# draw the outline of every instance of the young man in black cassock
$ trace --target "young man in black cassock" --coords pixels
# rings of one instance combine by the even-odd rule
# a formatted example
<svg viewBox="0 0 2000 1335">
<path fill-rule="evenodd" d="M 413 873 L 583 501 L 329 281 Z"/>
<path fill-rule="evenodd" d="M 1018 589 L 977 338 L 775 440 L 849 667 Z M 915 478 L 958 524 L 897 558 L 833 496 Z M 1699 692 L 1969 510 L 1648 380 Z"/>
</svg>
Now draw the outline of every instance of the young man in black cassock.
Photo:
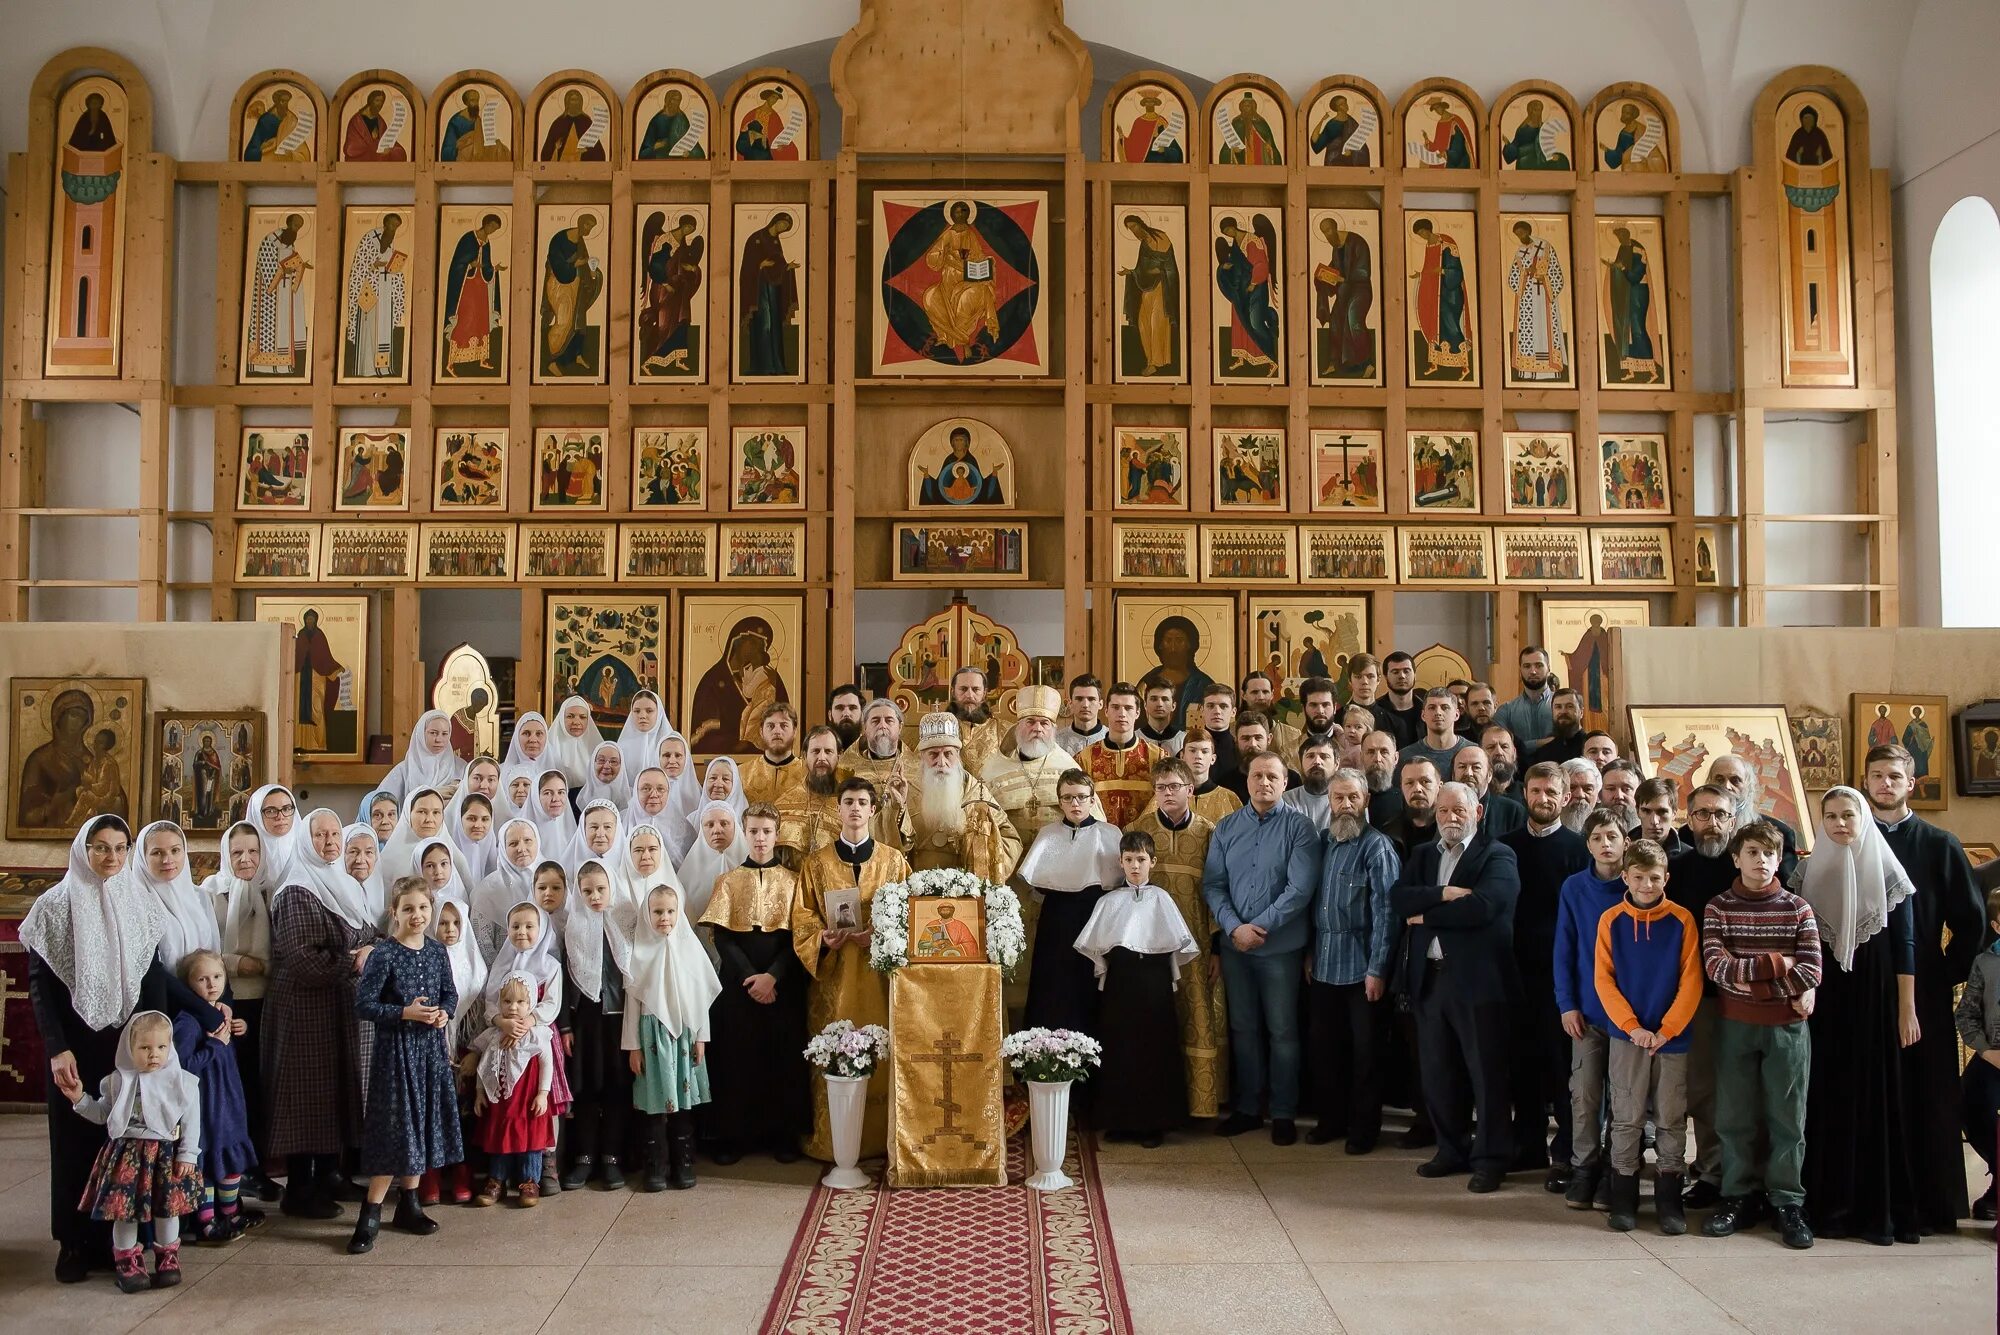
<svg viewBox="0 0 2000 1335">
<path fill-rule="evenodd" d="M 1950 1232 L 1970 1211 L 1964 1167 L 1953 990 L 1966 979 L 1987 932 L 1984 911 L 1970 864 L 1958 839 L 1909 811 L 1915 763 L 1907 750 L 1894 744 L 1870 748 L 1865 759 L 1865 790 L 1880 830 L 1915 888 L 1915 1000 L 1921 1038 L 1902 1052 L 1905 1096 L 1921 1231 Z"/>
</svg>

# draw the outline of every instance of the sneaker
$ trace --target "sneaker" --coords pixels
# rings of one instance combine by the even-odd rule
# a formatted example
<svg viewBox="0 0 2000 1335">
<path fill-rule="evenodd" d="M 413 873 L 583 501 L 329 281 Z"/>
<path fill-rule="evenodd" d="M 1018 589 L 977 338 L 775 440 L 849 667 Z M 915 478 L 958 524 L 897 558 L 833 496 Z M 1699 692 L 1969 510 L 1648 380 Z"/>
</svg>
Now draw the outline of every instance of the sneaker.
<svg viewBox="0 0 2000 1335">
<path fill-rule="evenodd" d="M 1810 1249 L 1814 1244 L 1814 1235 L 1802 1217 L 1802 1209 L 1798 1204 L 1777 1206 L 1775 1212 L 1776 1223 L 1785 1247 L 1795 1250 Z"/>
<path fill-rule="evenodd" d="M 1705 1222 L 1702 1229 L 1703 1236 L 1718 1238 L 1731 1236 L 1746 1224 L 1747 1198 L 1723 1198 Z"/>
<path fill-rule="evenodd" d="M 1703 1179 L 1699 1179 L 1683 1193 L 1682 1202 L 1684 1209 L 1692 1210 L 1705 1209 L 1715 1206 L 1722 1198 L 1720 1190 L 1716 1184 Z"/>
<path fill-rule="evenodd" d="M 126 1294 L 135 1294 L 147 1290 L 150 1286 L 150 1281 L 145 1271 L 142 1250 L 136 1246 L 129 1249 L 113 1249 L 114 1267 L 118 1288 Z"/>
</svg>

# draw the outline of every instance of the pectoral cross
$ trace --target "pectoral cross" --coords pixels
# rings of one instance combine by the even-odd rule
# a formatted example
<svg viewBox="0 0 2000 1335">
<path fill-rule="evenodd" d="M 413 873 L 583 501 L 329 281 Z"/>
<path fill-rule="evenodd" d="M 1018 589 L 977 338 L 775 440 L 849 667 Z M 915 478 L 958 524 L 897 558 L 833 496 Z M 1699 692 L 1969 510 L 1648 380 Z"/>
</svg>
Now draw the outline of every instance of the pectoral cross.
<svg viewBox="0 0 2000 1335">
<path fill-rule="evenodd" d="M 978 1150 L 986 1149 L 986 1142 L 956 1125 L 956 1115 L 966 1109 L 954 1099 L 954 1068 L 958 1063 L 978 1062 L 984 1054 L 961 1051 L 961 1041 L 954 1031 L 945 1030 L 935 1043 L 936 1052 L 915 1055 L 910 1060 L 937 1064 L 940 1069 L 943 1089 L 939 1098 L 932 1100 L 932 1105 L 943 1113 L 943 1122 L 923 1138 L 922 1143 L 928 1145 L 946 1136 L 956 1137 Z"/>
</svg>

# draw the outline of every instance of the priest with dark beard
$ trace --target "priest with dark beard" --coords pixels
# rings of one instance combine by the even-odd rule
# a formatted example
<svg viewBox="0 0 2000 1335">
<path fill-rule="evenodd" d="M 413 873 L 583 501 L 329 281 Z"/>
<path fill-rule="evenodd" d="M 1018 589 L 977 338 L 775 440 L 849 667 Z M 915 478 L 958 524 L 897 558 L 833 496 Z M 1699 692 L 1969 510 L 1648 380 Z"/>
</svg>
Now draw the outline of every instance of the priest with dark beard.
<svg viewBox="0 0 2000 1335">
<path fill-rule="evenodd" d="M 862 718 L 865 702 L 861 689 L 856 685 L 849 683 L 835 687 L 828 695 L 825 722 L 837 735 L 840 750 L 845 751 L 859 740 L 862 730 Z"/>
<path fill-rule="evenodd" d="M 1920 1038 L 1901 1052 L 1920 1231 L 1950 1233 L 1970 1213 L 1961 1139 L 1961 1101 L 1952 992 L 1965 981 L 1986 935 L 1985 913 L 1970 864 L 1959 839 L 1911 812 L 1909 802 L 1916 767 L 1909 751 L 1897 744 L 1872 747 L 1865 756 L 1864 784 L 1878 827 L 1914 887 L 1916 952 L 1915 999 Z"/>
<path fill-rule="evenodd" d="M 810 853 L 832 841 L 841 825 L 837 802 L 840 748 L 838 733 L 831 726 L 819 725 L 808 732 L 803 759 L 803 782 L 784 790 L 775 806 L 781 816 L 777 846 L 787 866 L 796 869 Z"/>
<path fill-rule="evenodd" d="M 990 757 L 1000 751 L 1005 733 L 986 702 L 990 684 L 983 668 L 967 665 L 952 674 L 949 712 L 958 719 L 964 767 L 968 774 L 978 775 Z"/>
</svg>

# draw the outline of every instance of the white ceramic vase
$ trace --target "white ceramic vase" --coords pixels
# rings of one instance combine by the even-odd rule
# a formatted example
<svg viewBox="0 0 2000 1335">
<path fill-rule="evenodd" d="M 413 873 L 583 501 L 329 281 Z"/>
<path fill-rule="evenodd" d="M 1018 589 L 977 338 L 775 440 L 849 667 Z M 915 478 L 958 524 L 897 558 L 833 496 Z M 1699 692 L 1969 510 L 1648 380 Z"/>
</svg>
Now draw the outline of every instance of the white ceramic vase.
<svg viewBox="0 0 2000 1335">
<path fill-rule="evenodd" d="M 850 1077 L 827 1074 L 825 1078 L 835 1166 L 822 1177 L 822 1185 L 834 1189 L 857 1189 L 871 1187 L 871 1176 L 857 1167 L 869 1076 Z"/>
<path fill-rule="evenodd" d="M 1045 1082 L 1029 1081 L 1031 1136 L 1035 1171 L 1026 1180 L 1026 1186 L 1039 1191 L 1059 1191 L 1075 1184 L 1062 1170 L 1067 1146 L 1071 1081 Z"/>
</svg>

